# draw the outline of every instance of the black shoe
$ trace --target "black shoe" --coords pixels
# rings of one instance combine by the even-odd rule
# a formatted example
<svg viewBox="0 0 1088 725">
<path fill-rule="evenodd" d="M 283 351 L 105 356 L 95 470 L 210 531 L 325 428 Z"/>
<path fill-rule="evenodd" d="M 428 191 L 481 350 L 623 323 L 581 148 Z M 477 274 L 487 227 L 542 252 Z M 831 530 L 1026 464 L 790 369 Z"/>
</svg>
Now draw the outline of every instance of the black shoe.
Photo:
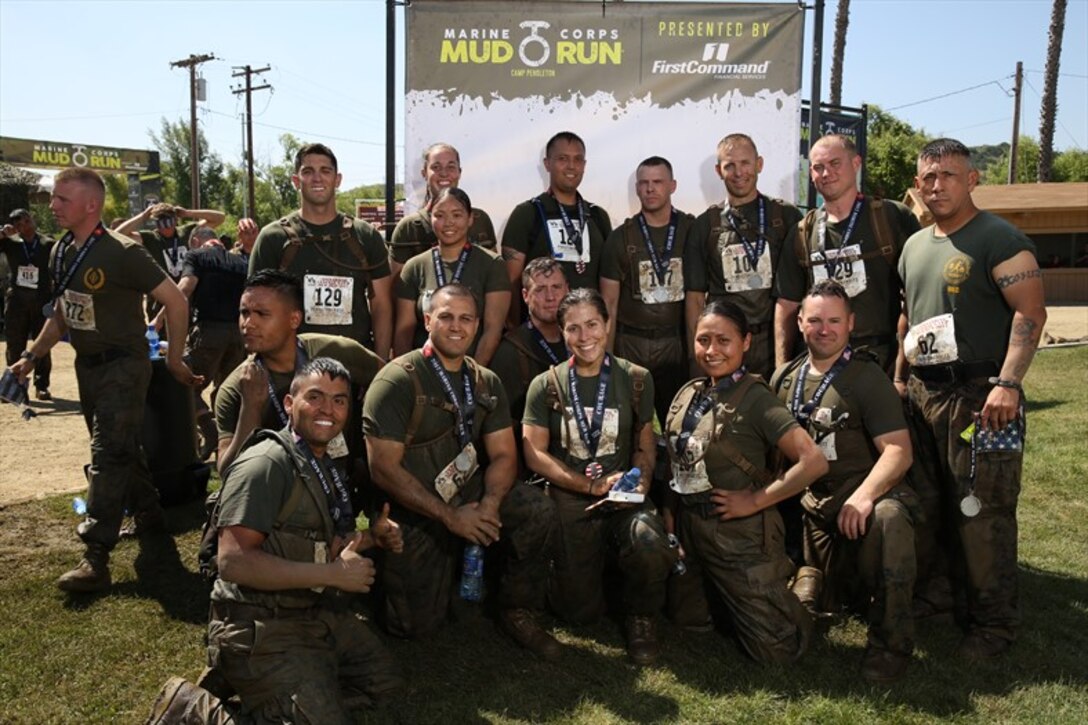
<svg viewBox="0 0 1088 725">
<path fill-rule="evenodd" d="M 971 661 L 977 662 L 992 659 L 1003 655 L 1011 646 L 1011 641 L 995 635 L 980 631 L 974 631 L 968 633 L 961 641 L 956 652 L 959 657 Z"/>
<path fill-rule="evenodd" d="M 52 401 L 52 396 L 50 392 L 47 388 L 40 388 L 36 390 L 36 399 L 43 401 Z"/>
<path fill-rule="evenodd" d="M 628 656 L 635 663 L 641 665 L 650 665 L 656 660 L 660 652 L 660 644 L 657 632 L 656 622 L 653 616 L 631 616 L 626 617 L 627 648 Z"/>
<path fill-rule="evenodd" d="M 861 671 L 862 677 L 867 681 L 874 684 L 891 684 L 901 679 L 906 672 L 911 656 L 882 649 L 878 649 L 870 646 L 866 651 L 862 662 Z"/>
<path fill-rule="evenodd" d="M 526 609 L 508 609 L 502 611 L 499 616 L 500 628 L 518 644 L 536 654 L 546 661 L 553 661 L 559 658 L 562 653 L 563 647 L 554 637 L 540 626 L 532 612 Z"/>
</svg>

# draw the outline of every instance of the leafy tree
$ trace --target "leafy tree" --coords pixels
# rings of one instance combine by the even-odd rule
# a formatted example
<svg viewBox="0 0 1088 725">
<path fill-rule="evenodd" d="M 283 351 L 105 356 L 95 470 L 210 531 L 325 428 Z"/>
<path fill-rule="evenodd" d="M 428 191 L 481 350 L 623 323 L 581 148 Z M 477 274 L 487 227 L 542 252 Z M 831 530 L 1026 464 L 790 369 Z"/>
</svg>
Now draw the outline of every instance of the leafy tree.
<svg viewBox="0 0 1088 725">
<path fill-rule="evenodd" d="M 835 20 L 835 30 L 830 78 L 830 104 L 835 105 L 841 105 L 844 57 L 849 21 L 850 0 L 839 0 Z"/>
<path fill-rule="evenodd" d="M 1036 173 L 1040 151 L 1039 143 L 1033 138 L 1026 136 L 1021 136 L 1018 143 L 1017 172 L 1016 183 L 1032 183 L 1036 181 Z M 1002 154 L 984 170 L 980 171 L 980 183 L 990 185 L 1007 184 L 1008 177 L 1010 149 L 1007 144 Z"/>
<path fill-rule="evenodd" d="M 122 174 L 102 174 L 106 189 L 106 197 L 101 216 L 107 225 L 115 219 L 127 219 L 132 215 L 128 197 L 129 189 L 127 176 Z"/>
<path fill-rule="evenodd" d="M 159 134 L 149 130 L 149 135 L 154 146 L 160 153 L 163 182 L 163 200 L 182 206 L 189 206 L 192 200 L 190 170 L 190 129 L 188 123 L 182 119 L 172 123 L 163 117 Z M 209 150 L 207 140 L 198 127 L 198 161 L 200 169 L 201 191 L 201 207 L 206 208 L 224 208 L 228 202 L 233 202 L 234 192 L 227 190 L 224 178 L 226 172 L 224 163 L 220 157 Z"/>
<path fill-rule="evenodd" d="M 1055 181 L 1072 182 L 1088 182 L 1088 151 L 1070 149 L 1059 154 L 1053 163 L 1053 176 Z"/>
<path fill-rule="evenodd" d="M 918 152 L 929 139 L 923 131 L 917 130 L 905 122 L 875 105 L 869 105 L 867 132 L 866 183 L 865 192 L 899 201 L 913 184 L 916 173 Z"/>
<path fill-rule="evenodd" d="M 1040 110 L 1040 151 L 1038 159 L 1037 176 L 1039 182 L 1050 182 L 1053 159 L 1053 149 L 1054 127 L 1057 111 L 1057 87 L 1065 20 L 1066 0 L 1053 0 L 1051 20 L 1049 28 L 1047 59 L 1045 69 L 1043 95 Z"/>
</svg>

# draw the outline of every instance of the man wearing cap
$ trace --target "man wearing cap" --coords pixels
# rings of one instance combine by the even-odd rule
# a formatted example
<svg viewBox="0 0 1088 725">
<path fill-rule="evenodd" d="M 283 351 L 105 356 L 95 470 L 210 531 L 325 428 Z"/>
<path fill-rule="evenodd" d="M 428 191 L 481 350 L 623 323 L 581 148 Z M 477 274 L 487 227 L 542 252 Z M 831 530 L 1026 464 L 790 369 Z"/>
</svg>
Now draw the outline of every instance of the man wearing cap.
<svg viewBox="0 0 1088 725">
<path fill-rule="evenodd" d="M 0 232 L 0 251 L 6 258 L 10 272 L 10 279 L 5 297 L 4 318 L 6 341 L 6 364 L 10 366 L 15 363 L 26 349 L 27 343 L 39 333 L 45 321 L 43 306 L 49 302 L 52 286 L 48 266 L 54 240 L 39 235 L 34 219 L 26 209 L 14 209 Z M 38 400 L 51 400 L 50 389 L 51 355 L 45 354 L 37 363 L 34 372 L 34 385 Z"/>
</svg>

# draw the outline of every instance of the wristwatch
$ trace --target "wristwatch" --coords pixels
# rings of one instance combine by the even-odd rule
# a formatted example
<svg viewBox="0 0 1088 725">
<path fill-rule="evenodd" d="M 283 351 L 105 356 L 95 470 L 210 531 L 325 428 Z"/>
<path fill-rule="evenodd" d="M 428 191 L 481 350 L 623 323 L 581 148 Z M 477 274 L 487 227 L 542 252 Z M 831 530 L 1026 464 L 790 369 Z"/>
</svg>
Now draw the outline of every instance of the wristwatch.
<svg viewBox="0 0 1088 725">
<path fill-rule="evenodd" d="M 26 350 L 20 355 L 20 359 L 26 360 L 34 364 L 38 361 L 38 357 L 33 354 L 30 350 Z"/>
</svg>

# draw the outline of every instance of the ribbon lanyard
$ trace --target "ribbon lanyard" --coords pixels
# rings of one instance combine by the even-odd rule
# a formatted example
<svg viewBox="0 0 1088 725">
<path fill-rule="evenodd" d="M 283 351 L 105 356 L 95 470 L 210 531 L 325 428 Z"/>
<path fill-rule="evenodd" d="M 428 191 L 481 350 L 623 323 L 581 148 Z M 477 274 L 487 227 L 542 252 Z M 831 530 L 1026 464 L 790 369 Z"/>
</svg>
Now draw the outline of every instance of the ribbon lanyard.
<svg viewBox="0 0 1088 725">
<path fill-rule="evenodd" d="M 805 384 L 810 366 L 810 358 L 806 358 L 805 362 L 801 365 L 792 393 L 790 409 L 798 423 L 807 428 L 807 424 L 810 417 L 839 373 L 845 368 L 852 358 L 852 348 L 848 345 L 840 356 L 823 377 L 810 400 L 802 405 L 802 400 Z"/>
<path fill-rule="evenodd" d="M 747 373 L 747 365 L 742 365 L 739 369 L 729 376 L 720 380 L 718 384 L 708 389 L 705 382 L 696 400 L 688 406 L 681 424 L 681 430 L 677 438 L 675 446 L 676 453 L 683 459 L 694 431 L 705 414 L 709 411 L 721 394 L 725 392 L 744 377 Z"/>
<path fill-rule="evenodd" d="M 254 362 L 260 367 L 266 371 L 266 383 L 270 400 L 283 426 L 290 426 L 290 420 L 283 406 L 282 402 L 278 397 L 272 382 L 271 372 L 267 370 L 259 355 L 254 357 Z M 302 345 L 301 341 L 297 341 L 295 372 L 301 369 L 308 361 L 308 357 Z"/>
<path fill-rule="evenodd" d="M 532 323 L 531 319 L 526 321 L 525 325 L 537 343 L 554 366 L 562 362 L 543 335 Z M 564 348 L 566 351 L 566 346 L 564 341 Z"/>
<path fill-rule="evenodd" d="M 435 352 L 429 340 L 423 349 L 424 356 L 439 379 L 447 397 L 456 409 L 456 423 L 458 439 L 462 449 L 472 442 L 473 424 L 476 406 L 472 384 L 470 371 L 466 362 L 462 361 L 463 398 L 458 398 L 448 374 Z"/>
<path fill-rule="evenodd" d="M 36 253 L 39 243 L 40 237 L 35 235 L 34 239 L 30 241 L 24 240 L 23 250 L 29 265 L 34 265 L 33 255 Z"/>
<path fill-rule="evenodd" d="M 665 245 L 662 256 L 659 258 L 656 251 L 643 213 L 639 213 L 637 217 L 644 242 L 651 260 L 652 266 L 660 286 L 665 286 L 678 224 L 678 215 L 675 209 L 671 209 L 670 217 Z"/>
<path fill-rule="evenodd" d="M 439 246 L 431 247 L 432 258 L 437 282 L 437 287 L 440 288 L 447 284 L 444 266 L 439 250 Z M 452 278 L 452 283 L 456 283 L 460 282 L 465 267 L 471 250 L 471 245 L 466 243 L 460 252 Z"/>
<path fill-rule="evenodd" d="M 326 498 L 329 512 L 338 533 L 351 532 L 354 528 L 354 523 L 352 519 L 352 507 L 347 490 L 335 466 L 329 464 L 328 471 L 332 479 L 331 485 L 323 469 L 309 445 L 295 433 L 295 439 L 305 454 L 307 461 L 317 477 Z"/>
<path fill-rule="evenodd" d="M 106 232 L 105 228 L 100 221 L 79 250 L 72 263 L 63 271 L 64 258 L 74 240 L 74 234 L 70 230 L 59 242 L 55 257 L 54 280 L 54 292 L 48 307 L 50 311 L 46 316 L 51 317 L 53 302 L 62 296 L 93 246 Z"/>
<path fill-rule="evenodd" d="M 818 241 L 824 258 L 824 264 L 829 277 L 833 278 L 840 262 L 836 260 L 829 260 L 824 252 L 827 247 L 827 213 L 825 208 L 819 216 L 817 226 Z M 863 194 L 858 194 L 855 201 L 848 219 L 847 226 L 841 238 L 838 248 L 840 252 L 847 244 L 854 230 L 864 204 L 864 198 Z"/>
<path fill-rule="evenodd" d="M 766 248 L 766 217 L 765 198 L 760 194 L 758 198 L 758 226 L 757 239 L 754 244 L 749 241 L 740 230 L 739 218 L 728 205 L 723 214 L 731 227 L 741 242 L 752 270 L 757 270 L 759 260 L 762 256 Z"/>
<path fill-rule="evenodd" d="M 575 229 L 570 217 L 562 203 L 555 199 L 554 195 L 549 189 L 549 193 L 556 202 L 558 207 L 561 219 L 569 241 L 574 245 L 580 257 L 583 255 L 583 243 L 582 232 L 586 227 L 585 207 L 582 197 L 576 191 L 576 205 L 578 209 L 579 219 L 579 228 Z"/>
<path fill-rule="evenodd" d="M 580 437 L 591 457 L 595 459 L 602 431 L 606 400 L 611 374 L 612 359 L 610 354 L 606 353 L 600 370 L 592 420 L 587 420 L 578 390 L 574 359 L 570 360 L 568 371 L 568 381 L 574 417 Z"/>
</svg>

